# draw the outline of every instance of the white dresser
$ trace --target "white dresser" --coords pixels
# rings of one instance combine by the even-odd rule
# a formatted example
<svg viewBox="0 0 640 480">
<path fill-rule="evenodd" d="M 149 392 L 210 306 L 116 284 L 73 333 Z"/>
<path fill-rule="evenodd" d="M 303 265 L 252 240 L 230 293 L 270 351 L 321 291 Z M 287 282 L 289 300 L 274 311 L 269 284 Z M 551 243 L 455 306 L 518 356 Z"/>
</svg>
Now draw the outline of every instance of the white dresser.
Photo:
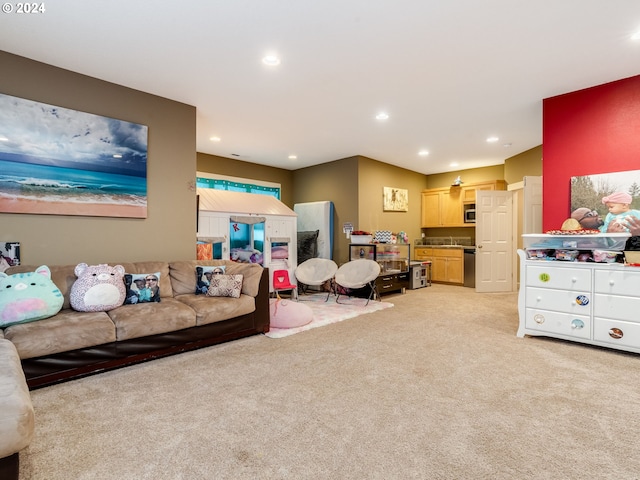
<svg viewBox="0 0 640 480">
<path fill-rule="evenodd" d="M 518 336 L 531 335 L 546 336 L 640 353 L 640 268 L 614 263 L 569 262 L 527 259 L 525 250 L 517 250 L 521 260 L 521 276 L 519 296 L 519 321 Z"/>
</svg>

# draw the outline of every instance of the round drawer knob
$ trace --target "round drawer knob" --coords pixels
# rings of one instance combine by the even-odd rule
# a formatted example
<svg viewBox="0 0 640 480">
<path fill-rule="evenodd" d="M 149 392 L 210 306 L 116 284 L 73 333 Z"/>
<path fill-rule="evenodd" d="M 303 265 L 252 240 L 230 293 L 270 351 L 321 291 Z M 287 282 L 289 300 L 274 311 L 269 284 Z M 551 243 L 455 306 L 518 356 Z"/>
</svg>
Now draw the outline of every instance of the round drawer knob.
<svg viewBox="0 0 640 480">
<path fill-rule="evenodd" d="M 581 329 L 584 328 L 584 323 L 582 320 L 578 319 L 574 319 L 571 323 L 571 328 L 575 330 Z"/>
<path fill-rule="evenodd" d="M 612 287 L 615 283 L 614 280 L 610 279 L 612 280 L 609 280 L 609 283 Z"/>
<path fill-rule="evenodd" d="M 543 324 L 545 321 L 545 320 L 544 316 L 540 314 L 536 314 L 533 318 L 535 322 L 539 324 Z"/>
<path fill-rule="evenodd" d="M 611 338 L 616 339 L 620 339 L 622 338 L 624 334 L 622 330 L 614 327 L 615 328 L 611 328 L 608 333 Z"/>
<path fill-rule="evenodd" d="M 575 277 L 574 276 L 571 280 L 572 283 L 576 283 L 577 282 L 577 278 Z"/>
</svg>

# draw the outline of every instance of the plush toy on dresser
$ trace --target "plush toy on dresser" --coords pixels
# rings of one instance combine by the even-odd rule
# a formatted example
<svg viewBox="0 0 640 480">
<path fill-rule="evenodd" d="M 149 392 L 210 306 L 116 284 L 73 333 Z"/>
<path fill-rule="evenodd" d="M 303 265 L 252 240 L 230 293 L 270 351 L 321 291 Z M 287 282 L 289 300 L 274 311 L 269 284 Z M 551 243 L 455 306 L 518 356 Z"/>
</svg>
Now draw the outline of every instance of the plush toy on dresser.
<svg viewBox="0 0 640 480">
<path fill-rule="evenodd" d="M 126 294 L 124 279 L 125 269 L 122 265 L 111 266 L 104 264 L 90 266 L 85 263 L 80 263 L 74 269 L 77 279 L 72 286 L 70 292 L 70 302 L 73 309 L 78 311 L 89 312 L 107 311 L 123 305 Z"/>
<path fill-rule="evenodd" d="M 23 323 L 39 320 L 56 315 L 62 307 L 64 299 L 61 292 L 51 279 L 51 273 L 48 266 L 40 266 L 34 272 L 20 273 L 10 275 L 0 272 L 0 327 L 7 327 L 14 324 Z"/>
</svg>

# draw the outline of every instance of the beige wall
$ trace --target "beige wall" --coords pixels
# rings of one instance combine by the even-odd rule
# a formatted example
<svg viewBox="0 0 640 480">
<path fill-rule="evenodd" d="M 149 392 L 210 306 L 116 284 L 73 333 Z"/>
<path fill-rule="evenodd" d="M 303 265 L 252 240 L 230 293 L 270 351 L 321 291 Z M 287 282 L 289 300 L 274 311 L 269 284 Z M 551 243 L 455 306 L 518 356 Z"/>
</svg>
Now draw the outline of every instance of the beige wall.
<svg viewBox="0 0 640 480">
<path fill-rule="evenodd" d="M 540 145 L 515 156 L 509 158 L 505 160 L 505 175 L 504 179 L 510 184 L 521 182 L 525 176 L 542 176 L 542 146 Z"/>
<path fill-rule="evenodd" d="M 468 184 L 499 180 L 504 180 L 504 165 L 491 166 L 473 169 L 462 170 L 438 174 L 427 175 L 427 188 L 441 188 L 451 186 L 457 177 L 460 176 L 464 184 Z"/>
<path fill-rule="evenodd" d="M 358 191 L 359 197 L 359 229 L 373 232 L 379 230 L 389 230 L 395 233 L 403 231 L 408 234 L 409 242 L 413 245 L 415 239 L 421 236 L 421 191 L 426 188 L 427 179 L 425 175 L 360 156 L 359 165 Z M 383 187 L 394 187 L 408 190 L 409 199 L 407 212 L 393 212 L 383 211 Z"/>
<path fill-rule="evenodd" d="M 77 110 L 147 125 L 149 129 L 148 160 L 148 217 L 144 219 L 0 213 L 0 241 L 20 241 L 22 264 L 45 264 L 106 263 L 147 260 L 178 260 L 195 258 L 196 217 L 194 188 L 196 157 L 195 151 L 196 111 L 194 107 L 57 68 L 0 51 L 0 92 L 10 95 Z"/>
</svg>

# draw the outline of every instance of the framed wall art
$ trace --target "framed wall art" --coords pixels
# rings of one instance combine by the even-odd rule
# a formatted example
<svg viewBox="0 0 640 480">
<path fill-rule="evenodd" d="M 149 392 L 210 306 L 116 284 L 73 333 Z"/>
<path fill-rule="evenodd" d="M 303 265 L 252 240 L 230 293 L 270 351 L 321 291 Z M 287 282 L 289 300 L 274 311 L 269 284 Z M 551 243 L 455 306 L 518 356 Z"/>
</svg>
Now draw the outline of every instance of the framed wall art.
<svg viewBox="0 0 640 480">
<path fill-rule="evenodd" d="M 143 218 L 147 217 L 147 170 L 148 126 L 0 94 L 0 212 L 11 213 L 73 215 Z"/>
<path fill-rule="evenodd" d="M 390 187 L 383 187 L 383 211 L 399 211 L 404 212 L 408 211 L 408 190 Z"/>
<path fill-rule="evenodd" d="M 613 221 L 625 225 L 625 217 L 630 215 L 640 219 L 640 170 L 627 171 L 571 177 L 571 198 L 569 215 L 580 223 L 583 228 L 596 229 L 606 232 Z M 610 210 L 607 204 L 614 204 Z"/>
</svg>

